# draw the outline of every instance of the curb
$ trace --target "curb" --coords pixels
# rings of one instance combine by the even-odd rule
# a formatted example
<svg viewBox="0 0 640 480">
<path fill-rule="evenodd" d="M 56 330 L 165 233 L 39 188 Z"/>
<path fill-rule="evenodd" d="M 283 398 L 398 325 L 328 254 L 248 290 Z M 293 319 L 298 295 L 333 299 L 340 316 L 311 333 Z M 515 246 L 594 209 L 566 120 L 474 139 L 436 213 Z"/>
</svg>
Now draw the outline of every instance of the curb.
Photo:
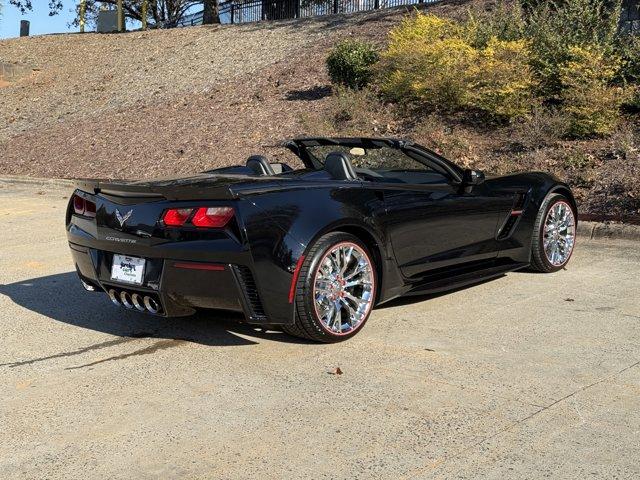
<svg viewBox="0 0 640 480">
<path fill-rule="evenodd" d="M 604 222 L 584 221 L 580 220 L 578 224 L 577 235 L 590 240 L 595 239 L 619 239 L 640 241 L 640 225 L 636 225 L 613 222 Z M 0 184 L 21 185 L 51 186 L 61 188 L 73 188 L 75 184 L 75 180 L 63 179 L 50 179 L 33 177 L 17 176 L 6 176 L 0 176 Z"/>
<path fill-rule="evenodd" d="M 640 241 L 640 225 L 632 225 L 628 224 L 607 222 L 607 223 L 588 221 L 578 221 L 577 235 L 581 237 L 585 237 L 589 239 L 620 239 Z"/>
<path fill-rule="evenodd" d="M 34 177 L 18 176 L 0 176 L 0 184 L 19 185 L 28 185 L 51 186 L 63 188 L 73 188 L 76 181 L 65 179 L 51 179 Z"/>
</svg>

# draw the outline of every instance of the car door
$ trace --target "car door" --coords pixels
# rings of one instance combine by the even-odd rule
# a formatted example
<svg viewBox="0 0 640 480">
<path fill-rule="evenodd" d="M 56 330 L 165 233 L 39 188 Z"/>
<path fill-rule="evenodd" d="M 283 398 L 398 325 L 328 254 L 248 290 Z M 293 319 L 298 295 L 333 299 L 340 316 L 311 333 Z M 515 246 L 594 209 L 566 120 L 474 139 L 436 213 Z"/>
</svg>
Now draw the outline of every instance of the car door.
<svg viewBox="0 0 640 480">
<path fill-rule="evenodd" d="M 390 239 L 397 262 L 406 277 L 418 277 L 433 269 L 457 266 L 464 263 L 495 258 L 499 252 L 499 243 L 496 239 L 497 224 L 511 210 L 512 198 L 494 195 L 486 184 L 461 186 L 459 180 L 444 172 L 409 158 L 388 156 L 385 167 L 367 171 L 372 175 L 363 174 L 365 186 L 375 190 L 379 198 L 383 198 L 385 206 L 384 216 L 381 220 Z"/>
<path fill-rule="evenodd" d="M 397 261 L 404 275 L 408 277 L 414 277 L 433 269 L 440 268 L 497 257 L 499 250 L 499 244 L 495 238 L 497 223 L 508 211 L 512 202 L 508 199 L 492 196 L 485 186 L 479 185 L 465 191 L 444 181 L 435 184 L 377 185 L 381 190 L 385 204 L 385 223 Z"/>
</svg>

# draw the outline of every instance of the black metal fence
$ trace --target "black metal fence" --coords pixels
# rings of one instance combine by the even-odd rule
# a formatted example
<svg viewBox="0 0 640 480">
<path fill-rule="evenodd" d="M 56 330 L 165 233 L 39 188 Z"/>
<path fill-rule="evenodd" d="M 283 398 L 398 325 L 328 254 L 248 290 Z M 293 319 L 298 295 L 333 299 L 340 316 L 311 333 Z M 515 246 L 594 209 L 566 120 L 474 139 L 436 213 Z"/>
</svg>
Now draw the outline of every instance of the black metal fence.
<svg viewBox="0 0 640 480">
<path fill-rule="evenodd" d="M 176 26 L 179 27 L 202 25 L 203 21 L 203 11 L 195 13 L 186 15 L 176 22 Z"/>
<path fill-rule="evenodd" d="M 344 13 L 351 13 L 396 7 L 398 6 L 437 3 L 442 0 L 248 0 L 244 1 L 228 1 L 220 3 L 220 19 L 222 23 L 233 24 L 255 22 L 266 20 L 276 20 L 302 18 Z M 203 18 L 203 11 L 185 16 L 178 22 L 178 26 L 189 26 L 202 24 Z"/>
</svg>

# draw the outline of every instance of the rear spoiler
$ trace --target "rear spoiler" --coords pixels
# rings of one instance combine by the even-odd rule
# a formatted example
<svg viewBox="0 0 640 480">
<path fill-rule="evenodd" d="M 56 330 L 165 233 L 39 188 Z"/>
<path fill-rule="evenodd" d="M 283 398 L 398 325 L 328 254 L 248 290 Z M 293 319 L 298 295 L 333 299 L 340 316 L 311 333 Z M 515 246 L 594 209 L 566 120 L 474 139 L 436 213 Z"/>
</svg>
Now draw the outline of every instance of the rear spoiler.
<svg viewBox="0 0 640 480">
<path fill-rule="evenodd" d="M 230 189 L 230 182 L 225 182 L 221 179 L 212 177 L 197 179 L 192 177 L 188 179 L 178 179 L 154 181 L 135 181 L 117 180 L 113 181 L 100 179 L 80 179 L 75 182 L 76 188 L 88 193 L 105 195 L 114 199 L 122 199 L 123 203 L 129 200 L 145 201 L 162 200 L 227 200 L 238 198 Z"/>
<path fill-rule="evenodd" d="M 178 201 L 183 200 L 232 200 L 243 196 L 264 193 L 285 188 L 290 188 L 290 181 L 268 177 L 258 177 L 239 174 L 216 174 L 206 173 L 180 178 L 153 180 L 134 180 L 80 179 L 75 182 L 75 187 L 88 193 L 105 195 L 114 201 L 123 203 L 162 200 Z"/>
</svg>

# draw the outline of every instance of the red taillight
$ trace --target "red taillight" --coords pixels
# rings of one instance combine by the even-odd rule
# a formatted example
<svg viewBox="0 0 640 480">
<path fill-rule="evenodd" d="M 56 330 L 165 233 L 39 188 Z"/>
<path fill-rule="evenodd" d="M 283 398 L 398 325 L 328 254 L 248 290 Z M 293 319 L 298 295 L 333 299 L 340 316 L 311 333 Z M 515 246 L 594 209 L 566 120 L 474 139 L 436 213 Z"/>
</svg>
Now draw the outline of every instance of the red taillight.
<svg viewBox="0 0 640 480">
<path fill-rule="evenodd" d="M 206 228 L 222 228 L 234 217 L 234 210 L 230 207 L 204 207 L 202 208 L 198 208 L 192 220 L 192 224 L 197 227 Z"/>
<path fill-rule="evenodd" d="M 73 202 L 74 208 L 74 212 L 79 215 L 83 215 L 85 211 L 85 199 L 77 195 L 74 195 Z"/>
<path fill-rule="evenodd" d="M 171 209 L 166 211 L 163 217 L 164 225 L 171 226 L 182 226 L 186 222 L 193 210 L 192 208 L 184 208 L 180 209 Z"/>
<path fill-rule="evenodd" d="M 94 217 L 96 216 L 96 207 L 95 203 L 88 200 L 85 200 L 85 216 Z"/>
<path fill-rule="evenodd" d="M 78 195 L 74 195 L 73 200 L 73 205 L 75 214 L 82 215 L 90 217 L 96 217 L 96 206 L 94 202 L 87 200 L 82 197 Z"/>
<path fill-rule="evenodd" d="M 193 208 L 171 209 L 167 210 L 163 216 L 163 221 L 166 226 L 176 227 L 185 225 L 195 210 L 190 222 L 194 226 L 201 228 L 222 228 L 227 224 L 234 215 L 234 210 L 230 207 L 202 207 L 198 208 Z"/>
</svg>

